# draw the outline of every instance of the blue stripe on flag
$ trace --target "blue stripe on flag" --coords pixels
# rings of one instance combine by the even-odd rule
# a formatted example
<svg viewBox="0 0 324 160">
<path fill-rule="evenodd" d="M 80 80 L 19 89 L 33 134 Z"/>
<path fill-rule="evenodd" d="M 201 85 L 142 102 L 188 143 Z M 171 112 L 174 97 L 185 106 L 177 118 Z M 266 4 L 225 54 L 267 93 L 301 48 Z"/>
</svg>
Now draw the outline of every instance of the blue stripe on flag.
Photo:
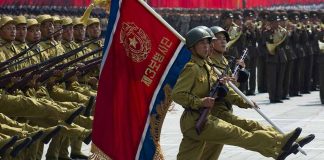
<svg viewBox="0 0 324 160">
<path fill-rule="evenodd" d="M 168 84 L 172 87 L 174 86 L 180 73 L 182 70 L 185 64 L 190 60 L 191 56 L 190 51 L 184 47 L 180 50 L 180 51 L 177 57 L 169 71 L 164 81 L 163 82 L 162 86 L 164 86 Z M 150 132 L 150 128 L 149 126 L 146 132 L 145 138 L 140 154 L 139 159 L 142 160 L 153 159 L 154 154 L 156 149 Z M 161 103 L 164 99 L 165 97 L 163 89 L 163 87 L 161 87 L 156 98 L 151 114 L 156 114 L 156 106 Z"/>
<path fill-rule="evenodd" d="M 120 5 L 121 0 L 112 0 L 111 2 L 110 13 L 108 21 L 108 26 L 107 24 L 105 39 L 104 44 L 103 53 L 106 53 L 106 51 L 108 43 L 112 37 L 110 37 L 113 30 L 113 28 L 115 24 L 115 23 L 119 23 L 117 22 L 116 21 L 117 15 L 119 11 L 120 7 L 119 5 Z"/>
</svg>

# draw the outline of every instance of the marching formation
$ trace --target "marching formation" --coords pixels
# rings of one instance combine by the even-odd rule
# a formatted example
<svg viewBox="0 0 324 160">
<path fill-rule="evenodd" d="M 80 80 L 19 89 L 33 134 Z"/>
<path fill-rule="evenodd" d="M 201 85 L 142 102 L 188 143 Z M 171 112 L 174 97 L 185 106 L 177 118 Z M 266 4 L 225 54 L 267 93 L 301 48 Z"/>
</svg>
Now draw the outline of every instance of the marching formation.
<svg viewBox="0 0 324 160">
<path fill-rule="evenodd" d="M 0 100 L 1 104 L 0 111 L 0 119 L 1 123 L 0 132 L 0 153 L 1 159 L 42 159 L 43 152 L 46 152 L 46 159 L 52 160 L 63 159 L 87 159 L 88 157 L 81 152 L 82 143 L 89 144 L 91 139 L 93 115 L 98 84 L 99 68 L 102 58 L 103 39 L 101 37 L 101 28 L 99 18 L 90 18 L 85 22 L 79 18 L 61 17 L 44 14 L 33 18 L 27 18 L 24 16 L 2 16 L 0 19 L 0 72 L 1 89 Z M 48 150 L 44 150 L 44 145 L 50 142 Z M 69 153 L 68 147 L 71 147 L 71 153 Z"/>
<path fill-rule="evenodd" d="M 308 94 L 312 91 L 321 89 L 321 102 L 324 103 L 324 80 L 323 74 L 318 71 L 323 70 L 323 48 L 324 14 L 320 11 L 278 10 L 264 10 L 260 11 L 250 10 L 236 11 L 222 10 L 183 10 L 159 9 L 158 11 L 180 34 L 185 35 L 189 28 L 193 28 L 201 25 L 210 26 L 218 25 L 225 29 L 230 36 L 230 40 L 227 45 L 227 49 L 224 55 L 230 63 L 232 69 L 236 60 L 241 58 L 245 49 L 249 49 L 245 61 L 245 68 L 249 73 L 249 78 L 247 82 L 240 85 L 240 90 L 247 95 L 255 95 L 255 93 L 269 93 L 269 97 L 270 103 L 281 103 L 290 97 L 299 96 L 303 94 Z"/>
<path fill-rule="evenodd" d="M 265 126 L 256 121 L 242 118 L 233 114 L 233 104 L 243 109 L 258 108 L 257 104 L 251 105 L 240 95 L 240 91 L 248 95 L 255 95 L 256 89 L 260 93 L 269 92 L 270 103 L 281 103 L 290 97 L 307 94 L 321 86 L 321 100 L 324 104 L 323 93 L 324 77 L 319 77 L 322 73 L 324 61 L 323 46 L 324 38 L 323 13 L 321 21 L 319 12 L 277 11 L 270 12 L 262 10 L 259 14 L 259 20 L 255 19 L 255 12 L 251 10 L 246 10 L 242 12 L 238 11 L 224 11 L 219 18 L 219 26 L 195 26 L 185 34 L 186 46 L 192 52 L 191 59 L 184 67 L 172 91 L 172 99 L 184 108 L 180 121 L 181 132 L 183 136 L 177 157 L 178 160 L 199 159 L 218 159 L 224 145 L 232 145 L 244 148 L 278 160 L 282 160 L 292 154 L 297 154 L 307 144 L 315 138 L 314 133 L 304 137 L 299 137 L 303 129 L 299 127 L 288 133 L 284 133 L 273 126 Z M 237 91 L 231 86 L 232 82 L 241 90 Z M 256 88 L 256 76 L 259 86 Z"/>
</svg>

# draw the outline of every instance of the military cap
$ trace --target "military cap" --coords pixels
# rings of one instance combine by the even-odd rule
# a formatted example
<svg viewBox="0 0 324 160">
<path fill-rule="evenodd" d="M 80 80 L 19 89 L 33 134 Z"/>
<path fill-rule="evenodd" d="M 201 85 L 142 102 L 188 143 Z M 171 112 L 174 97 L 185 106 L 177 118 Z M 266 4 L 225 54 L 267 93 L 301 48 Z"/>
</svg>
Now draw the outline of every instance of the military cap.
<svg viewBox="0 0 324 160">
<path fill-rule="evenodd" d="M 254 17 L 255 13 L 253 10 L 244 10 L 243 13 L 243 17 Z"/>
<path fill-rule="evenodd" d="M 235 11 L 233 14 L 233 18 L 236 19 L 243 19 L 242 14 L 240 11 Z"/>
<path fill-rule="evenodd" d="M 3 16 L 0 21 L 0 28 L 9 23 L 15 23 L 13 24 L 17 23 L 12 19 L 14 18 L 7 16 Z"/>
<path fill-rule="evenodd" d="M 271 21 L 280 21 L 279 13 L 277 12 L 273 12 L 269 15 L 268 20 Z"/>
<path fill-rule="evenodd" d="M 35 25 L 40 25 L 36 19 L 27 19 L 27 28 Z"/>
<path fill-rule="evenodd" d="M 319 17 L 319 13 L 316 11 L 310 11 L 309 13 L 309 17 L 312 18 L 318 18 Z"/>
<path fill-rule="evenodd" d="M 97 18 L 89 18 L 87 24 L 88 27 L 89 25 L 97 23 L 100 24 L 100 20 Z"/>
<path fill-rule="evenodd" d="M 54 24 L 55 23 L 62 23 L 62 19 L 58 16 L 52 16 Z"/>
<path fill-rule="evenodd" d="M 280 15 L 280 19 L 285 21 L 288 20 L 287 13 L 285 12 L 281 12 Z"/>
<path fill-rule="evenodd" d="M 289 20 L 292 20 L 299 21 L 299 13 L 297 12 L 289 12 L 288 15 Z"/>
<path fill-rule="evenodd" d="M 309 17 L 307 12 L 301 12 L 300 15 L 300 19 L 302 20 L 310 18 Z"/>
<path fill-rule="evenodd" d="M 17 24 L 27 24 L 27 22 L 26 17 L 21 15 L 22 16 L 16 16 L 14 19 L 14 20 L 16 23 Z"/>
<path fill-rule="evenodd" d="M 46 21 L 53 21 L 53 19 L 50 15 L 46 14 L 42 15 L 37 16 L 37 18 L 36 18 L 39 24 L 40 22 L 40 24 Z"/>
<path fill-rule="evenodd" d="M 81 20 L 81 18 L 74 18 L 73 21 L 73 26 L 80 25 L 85 25 Z"/>
<path fill-rule="evenodd" d="M 72 19 L 68 17 L 64 17 L 62 20 L 62 24 L 63 26 L 72 25 L 73 23 Z"/>
<path fill-rule="evenodd" d="M 269 14 L 271 14 L 267 11 L 261 11 L 259 14 L 259 16 L 260 18 L 268 20 L 269 18 Z"/>
<path fill-rule="evenodd" d="M 223 12 L 220 17 L 220 19 L 233 18 L 234 17 L 232 12 L 227 10 L 223 11 Z"/>
</svg>

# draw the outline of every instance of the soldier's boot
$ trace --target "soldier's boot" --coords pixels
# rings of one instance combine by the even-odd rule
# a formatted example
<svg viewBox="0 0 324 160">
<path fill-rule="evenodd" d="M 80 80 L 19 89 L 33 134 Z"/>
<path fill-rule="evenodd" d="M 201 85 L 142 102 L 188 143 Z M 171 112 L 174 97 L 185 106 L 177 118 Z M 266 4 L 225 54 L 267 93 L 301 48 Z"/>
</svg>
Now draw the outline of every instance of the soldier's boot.
<svg viewBox="0 0 324 160">
<path fill-rule="evenodd" d="M 315 135 L 313 134 L 311 134 L 297 141 L 297 143 L 298 143 L 300 147 L 302 147 L 307 144 L 311 142 L 313 139 L 314 141 Z M 292 153 L 297 154 L 298 152 L 298 150 L 297 149 Z"/>
<path fill-rule="evenodd" d="M 18 143 L 12 150 L 10 153 L 10 154 L 12 157 L 16 157 L 21 151 L 27 147 L 32 140 L 32 138 L 28 137 L 22 140 L 20 140 L 16 143 Z"/>
<path fill-rule="evenodd" d="M 73 124 L 72 123 L 76 117 L 80 115 L 82 112 L 84 108 L 85 107 L 80 106 L 82 107 L 80 107 L 72 112 L 70 116 L 65 120 L 65 123 L 69 124 Z"/>
<path fill-rule="evenodd" d="M 71 140 L 71 152 L 70 157 L 73 159 L 81 159 L 83 160 L 88 159 L 88 156 L 84 155 L 81 151 L 82 145 L 82 141 L 80 140 Z"/>
<path fill-rule="evenodd" d="M 46 129 L 45 130 L 46 135 L 42 140 L 42 141 L 44 144 L 48 144 L 51 139 L 59 133 L 63 126 L 59 125 L 57 126 L 53 128 L 53 127 Z"/>
<path fill-rule="evenodd" d="M 92 106 L 93 108 L 96 97 L 94 96 L 90 96 L 89 101 L 86 108 L 84 112 L 84 116 L 89 117 L 91 114 Z"/>
<path fill-rule="evenodd" d="M 286 136 L 286 140 L 284 140 L 284 146 L 282 147 L 282 151 L 279 156 L 278 156 L 276 160 L 283 160 L 297 149 L 300 146 L 296 143 L 294 144 L 292 144 L 296 141 L 300 134 L 302 130 L 302 129 L 298 127 L 299 128 L 297 128 L 292 132 L 287 135 Z"/>
<path fill-rule="evenodd" d="M 91 137 L 92 129 L 87 129 L 75 124 L 68 125 L 62 124 L 65 126 L 62 129 L 62 134 L 66 135 L 67 137 L 74 138 L 80 140 L 82 140 L 84 143 L 89 144 L 91 140 Z"/>
<path fill-rule="evenodd" d="M 35 132 L 37 133 L 32 134 L 31 138 L 32 138 L 31 142 L 26 146 L 29 147 L 39 139 L 43 136 L 44 132 L 45 131 L 40 130 L 42 131 Z"/>
<path fill-rule="evenodd" d="M 16 142 L 18 140 L 18 136 L 14 136 L 8 139 L 2 140 L 1 141 L 1 145 L 2 143 L 0 150 L 0 156 L 3 156 L 9 148 L 13 146 Z"/>
</svg>

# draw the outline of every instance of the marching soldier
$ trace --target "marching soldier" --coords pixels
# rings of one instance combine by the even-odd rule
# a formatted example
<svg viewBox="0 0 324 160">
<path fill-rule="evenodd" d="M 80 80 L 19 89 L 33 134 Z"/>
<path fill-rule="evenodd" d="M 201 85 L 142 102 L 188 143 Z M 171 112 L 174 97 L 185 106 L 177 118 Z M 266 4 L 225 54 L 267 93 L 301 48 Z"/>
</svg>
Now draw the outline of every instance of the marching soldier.
<svg viewBox="0 0 324 160">
<path fill-rule="evenodd" d="M 54 32 L 58 32 L 55 34 L 54 35 L 55 42 L 56 41 L 60 43 L 62 39 L 62 31 L 63 33 L 62 28 L 62 18 L 61 20 L 59 16 L 53 16 Z"/>
<path fill-rule="evenodd" d="M 301 93 L 304 94 L 310 94 L 311 81 L 311 77 L 313 70 L 313 60 L 314 52 L 310 42 L 310 37 L 312 33 L 311 26 L 309 22 L 309 17 L 307 12 L 301 12 L 301 18 L 303 25 L 302 38 L 304 51 L 305 51 L 304 63 L 304 67 L 301 81 Z"/>
<path fill-rule="evenodd" d="M 205 107 L 210 108 L 214 107 L 215 98 L 208 96 L 210 88 L 216 81 L 218 77 L 211 67 L 206 61 L 210 47 L 211 36 L 207 31 L 198 27 L 189 31 L 186 36 L 186 44 L 192 53 L 191 61 L 186 64 L 175 85 L 172 92 L 172 97 L 175 102 L 183 106 L 185 110 L 182 115 L 180 124 L 183 137 L 180 146 L 177 158 L 181 160 L 196 159 L 200 159 L 206 142 L 220 144 L 226 144 L 233 145 L 261 153 L 263 156 L 276 158 L 279 159 L 284 159 L 298 148 L 297 144 L 291 145 L 298 137 L 302 128 L 298 128 L 288 134 L 279 134 L 275 132 L 260 130 L 261 131 L 250 132 L 216 117 L 209 115 L 202 131 L 198 135 L 195 129 L 195 125 L 200 115 L 199 110 Z M 223 36 L 223 41 L 226 39 Z M 265 143 L 258 143 L 261 141 Z"/>
<path fill-rule="evenodd" d="M 268 51 L 267 58 L 267 72 L 266 70 L 267 76 L 267 87 L 269 94 L 270 103 L 283 103 L 282 98 L 283 76 L 284 78 L 284 64 L 286 63 L 287 59 L 284 50 L 285 49 L 281 46 L 283 41 L 285 40 L 287 34 L 285 29 L 280 26 L 280 19 L 279 14 L 275 12 L 270 15 L 271 29 L 272 30 L 267 31 L 264 36 L 266 36 L 267 40 L 266 44 Z"/>
<path fill-rule="evenodd" d="M 258 48 L 257 48 L 259 53 L 257 63 L 257 76 L 258 92 L 261 93 L 265 93 L 267 92 L 267 88 L 266 65 L 266 59 L 268 51 L 266 47 L 266 42 L 265 33 L 267 33 L 270 26 L 268 21 L 269 19 L 269 13 L 266 11 L 262 11 L 259 13 L 260 23 L 260 27 L 257 33 L 258 35 Z"/>
<path fill-rule="evenodd" d="M 245 34 L 245 45 L 244 47 L 248 48 L 248 54 L 246 60 L 246 69 L 248 70 L 250 74 L 249 78 L 248 85 L 247 95 L 255 95 L 256 83 L 256 69 L 258 54 L 259 54 L 257 48 L 256 44 L 257 42 L 257 33 L 256 31 L 258 26 L 256 26 L 255 19 L 255 14 L 253 10 L 244 10 L 243 14 L 245 23 L 244 22 L 244 27 L 243 31 Z"/>
</svg>

